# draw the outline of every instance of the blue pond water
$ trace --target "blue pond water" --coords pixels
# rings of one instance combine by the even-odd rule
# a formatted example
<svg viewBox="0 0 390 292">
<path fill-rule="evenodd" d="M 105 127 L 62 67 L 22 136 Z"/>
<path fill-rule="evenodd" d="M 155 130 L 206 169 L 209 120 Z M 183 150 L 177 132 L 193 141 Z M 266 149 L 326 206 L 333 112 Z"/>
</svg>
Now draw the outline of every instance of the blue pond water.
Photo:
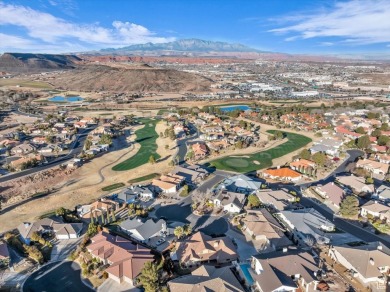
<svg viewBox="0 0 390 292">
<path fill-rule="evenodd" d="M 55 96 L 53 97 L 48 99 L 49 101 L 56 102 L 79 102 L 84 100 L 85 99 L 79 96 L 73 96 L 67 97 L 59 96 Z"/>
<path fill-rule="evenodd" d="M 240 110 L 245 111 L 250 109 L 251 108 L 247 105 L 234 105 L 230 106 L 226 106 L 220 107 L 221 110 L 226 112 L 230 112 L 236 110 Z"/>
</svg>

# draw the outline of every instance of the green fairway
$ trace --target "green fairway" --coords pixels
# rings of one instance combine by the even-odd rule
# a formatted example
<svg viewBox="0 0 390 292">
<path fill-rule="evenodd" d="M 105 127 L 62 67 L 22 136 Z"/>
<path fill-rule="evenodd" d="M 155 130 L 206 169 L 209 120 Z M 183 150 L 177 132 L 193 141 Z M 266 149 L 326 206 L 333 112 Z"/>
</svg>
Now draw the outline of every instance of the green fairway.
<svg viewBox="0 0 390 292">
<path fill-rule="evenodd" d="M 142 182 L 149 180 L 151 180 L 161 175 L 157 173 L 151 173 L 153 174 L 149 174 L 144 176 L 129 180 L 128 183 L 133 183 L 131 184 Z"/>
<path fill-rule="evenodd" d="M 110 191 L 120 188 L 124 187 L 126 185 L 123 183 L 115 183 L 117 184 L 113 184 L 102 188 L 102 191 Z"/>
<path fill-rule="evenodd" d="M 248 155 L 244 155 L 244 157 L 225 157 L 211 161 L 210 164 L 218 169 L 223 170 L 245 173 L 265 168 L 272 166 L 272 159 L 278 158 L 303 147 L 312 141 L 311 139 L 305 136 L 298 134 L 288 132 L 284 132 L 288 140 L 288 141 L 280 145 L 273 148 Z M 274 131 L 270 129 L 269 133 L 273 133 Z M 253 162 L 256 161 L 257 163 Z"/>
<path fill-rule="evenodd" d="M 146 119 L 147 118 L 139 120 L 146 126 L 136 131 L 135 130 L 136 138 L 136 142 L 140 144 L 140 148 L 136 154 L 132 157 L 114 166 L 111 170 L 118 171 L 123 171 L 133 169 L 144 164 L 148 163 L 150 155 L 154 155 L 156 160 L 161 157 L 156 153 L 157 149 L 156 139 L 159 137 L 155 129 L 158 120 Z"/>
</svg>

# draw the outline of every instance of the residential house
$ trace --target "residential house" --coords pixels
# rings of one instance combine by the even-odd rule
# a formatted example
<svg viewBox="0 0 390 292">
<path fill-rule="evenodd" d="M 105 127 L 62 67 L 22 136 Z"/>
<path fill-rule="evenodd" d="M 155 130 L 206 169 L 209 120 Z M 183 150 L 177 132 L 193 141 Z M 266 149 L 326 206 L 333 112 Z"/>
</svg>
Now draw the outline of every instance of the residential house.
<svg viewBox="0 0 390 292">
<path fill-rule="evenodd" d="M 120 229 L 129 234 L 131 237 L 140 242 L 146 243 L 146 244 L 150 241 L 155 237 L 159 237 L 160 238 L 169 235 L 170 230 L 168 230 L 166 221 L 162 219 L 155 221 L 153 219 L 149 219 L 145 221 L 139 218 L 130 218 L 120 223 Z"/>
<path fill-rule="evenodd" d="M 33 143 L 38 145 L 42 145 L 47 144 L 47 140 L 46 137 L 38 136 L 39 137 L 34 137 L 32 140 Z"/>
<path fill-rule="evenodd" d="M 194 164 L 196 165 L 189 165 L 184 167 L 180 166 L 176 166 L 174 170 L 170 172 L 172 173 L 170 174 L 178 175 L 182 177 L 184 177 L 185 182 L 189 184 L 199 182 L 203 180 L 208 174 L 208 171 L 198 165 Z"/>
<path fill-rule="evenodd" d="M 259 173 L 265 178 L 269 178 L 275 180 L 287 181 L 291 181 L 295 182 L 300 180 L 304 177 L 300 173 L 291 169 L 286 167 L 282 167 L 282 168 L 271 169 L 267 169 Z"/>
<path fill-rule="evenodd" d="M 16 146 L 11 149 L 11 154 L 14 155 L 25 155 L 33 152 L 37 149 L 34 146 L 28 143 L 24 143 L 26 144 L 21 144 Z"/>
<path fill-rule="evenodd" d="M 168 194 L 177 192 L 178 187 L 177 184 L 160 180 L 158 179 L 154 179 L 151 184 L 159 191 Z"/>
<path fill-rule="evenodd" d="M 345 190 L 333 182 L 330 182 L 324 185 L 319 185 L 313 188 L 314 191 L 323 198 L 330 202 L 331 204 L 337 208 L 339 208 L 342 200 L 345 196 Z"/>
<path fill-rule="evenodd" d="M 344 245 L 338 245 L 334 246 L 329 249 L 329 255 L 334 261 L 339 263 L 351 272 L 351 276 L 360 281 L 363 285 L 368 286 L 371 284 L 376 288 L 380 285 L 385 287 L 386 283 L 386 274 L 387 276 L 390 268 L 390 249 L 379 242 L 372 242 L 356 246 Z"/>
<path fill-rule="evenodd" d="M 133 185 L 131 186 L 126 188 L 117 194 L 116 199 L 118 201 L 126 204 L 133 203 L 136 199 L 141 198 L 149 200 L 154 198 L 155 194 L 152 187 L 143 185 Z"/>
<path fill-rule="evenodd" d="M 314 143 L 314 144 L 310 149 L 310 153 L 314 154 L 318 152 L 324 153 L 330 156 L 338 157 L 342 144 L 343 146 L 343 141 L 331 138 L 325 138 L 327 139 L 323 139 L 318 142 Z"/>
<path fill-rule="evenodd" d="M 234 292 L 245 291 L 233 272 L 231 267 L 227 267 L 217 268 L 213 266 L 203 265 L 195 270 L 189 275 L 181 276 L 170 281 L 168 283 L 169 290 L 172 292 L 202 292 L 206 291 L 211 292 L 227 291 Z"/>
<path fill-rule="evenodd" d="M 290 248 L 290 249 L 285 248 L 283 251 L 277 251 L 253 256 L 251 260 L 250 267 L 247 271 L 248 276 L 244 277 L 245 273 L 242 269 L 242 266 L 239 266 L 239 273 L 245 281 L 246 285 L 252 288 L 252 291 L 265 291 L 269 292 L 290 291 L 298 292 L 301 291 L 309 292 L 317 290 L 317 286 L 319 282 L 318 277 L 320 272 L 318 258 L 313 257 L 309 252 L 297 249 Z"/>
<path fill-rule="evenodd" d="M 113 200 L 108 199 L 106 198 L 102 198 L 90 204 L 86 205 L 79 205 L 76 209 L 78 217 L 84 219 L 88 219 L 88 220 L 92 217 L 97 218 L 101 217 L 102 214 L 105 215 L 109 212 L 114 212 L 119 209 L 119 203 Z"/>
<path fill-rule="evenodd" d="M 201 159 L 207 156 L 208 152 L 208 150 L 206 144 L 197 142 L 197 143 L 191 145 L 191 148 L 194 154 L 194 157 L 197 161 L 197 159 Z"/>
<path fill-rule="evenodd" d="M 370 215 L 375 218 L 379 218 L 381 220 L 386 220 L 386 222 L 390 223 L 390 205 L 386 204 L 372 200 L 361 206 L 361 208 L 360 212 L 361 216 L 366 217 Z"/>
<path fill-rule="evenodd" d="M 37 155 L 31 154 L 30 155 L 21 157 L 17 159 L 13 160 L 9 163 L 10 167 L 16 170 L 20 170 L 25 169 L 27 165 L 35 163 L 39 164 L 40 163 L 43 161 L 43 156 L 40 154 Z"/>
<path fill-rule="evenodd" d="M 379 162 L 383 163 L 390 164 L 390 154 L 378 154 L 376 155 L 375 156 L 375 157 Z"/>
<path fill-rule="evenodd" d="M 266 206 L 278 211 L 284 210 L 296 201 L 296 197 L 289 193 L 286 189 L 276 190 L 266 189 L 262 189 L 257 192 L 257 195 L 262 204 L 266 205 Z"/>
<path fill-rule="evenodd" d="M 240 223 L 242 227 L 243 232 L 247 233 L 251 237 L 253 241 L 259 242 L 262 250 L 279 250 L 291 245 L 293 244 L 284 234 L 285 230 L 269 212 L 264 208 L 258 210 L 249 210 L 245 215 L 240 218 Z M 259 246 L 258 244 L 255 246 Z"/>
<path fill-rule="evenodd" d="M 358 194 L 363 193 L 374 193 L 374 185 L 372 184 L 366 184 L 365 182 L 365 178 L 352 175 L 350 176 L 340 176 L 336 178 L 336 182 L 340 184 L 341 186 L 346 187 Z"/>
<path fill-rule="evenodd" d="M 9 249 L 8 251 L 7 243 L 2 241 L 0 241 L 0 268 L 3 267 L 8 267 L 10 260 Z"/>
<path fill-rule="evenodd" d="M 373 160 L 367 159 L 362 159 L 357 161 L 356 166 L 358 168 L 362 168 L 368 171 L 372 174 L 377 175 L 381 175 L 383 176 L 387 174 L 389 170 L 390 165 L 388 164 Z"/>
<path fill-rule="evenodd" d="M 171 255 L 172 260 L 178 260 L 183 265 L 188 267 L 197 266 L 208 263 L 221 264 L 228 263 L 237 260 L 238 257 L 236 247 L 230 238 L 226 237 L 221 237 L 213 238 L 199 231 L 188 238 L 184 240 L 180 240 L 176 243 L 175 250 Z"/>
<path fill-rule="evenodd" d="M 54 233 L 58 239 L 66 239 L 77 238 L 79 237 L 83 227 L 83 223 L 63 223 L 60 221 L 55 221 L 49 218 L 45 218 L 32 223 L 27 222 L 21 223 L 17 228 L 24 243 L 29 245 L 31 241 L 31 237 L 34 232 L 41 234 L 48 233 Z"/>
<path fill-rule="evenodd" d="M 307 209 L 295 210 L 287 210 L 277 213 L 278 218 L 283 224 L 291 233 L 292 240 L 297 242 L 299 246 L 300 245 L 312 245 L 316 243 L 321 244 L 325 244 L 330 242 L 329 235 L 325 232 L 330 232 L 335 229 L 335 225 L 329 221 L 321 214 L 313 208 L 305 208 Z"/>
<path fill-rule="evenodd" d="M 290 168 L 301 173 L 307 174 L 312 170 L 316 168 L 316 163 L 312 161 L 304 159 L 298 159 L 290 163 Z"/>
<path fill-rule="evenodd" d="M 221 185 L 222 188 L 227 190 L 231 192 L 234 192 L 248 194 L 254 193 L 259 190 L 261 186 L 261 182 L 258 180 L 247 176 L 242 174 L 238 175 L 236 175 L 228 178 L 224 180 L 224 181 Z"/>
<path fill-rule="evenodd" d="M 379 187 L 379 188 L 375 190 L 375 192 L 372 196 L 372 198 L 386 202 L 390 202 L 390 187 L 383 184 Z"/>
<path fill-rule="evenodd" d="M 216 197 L 212 200 L 215 208 L 222 208 L 225 212 L 234 213 L 240 213 L 245 204 L 246 200 L 246 195 L 241 193 L 230 192 L 224 189 L 225 190 L 220 190 L 220 191 Z"/>
<path fill-rule="evenodd" d="M 134 285 L 137 277 L 140 273 L 145 263 L 154 261 L 153 255 L 151 253 L 150 249 L 132 243 L 128 240 L 119 236 L 115 236 L 104 232 L 102 232 L 91 238 L 91 244 L 87 246 L 87 249 L 93 257 L 97 259 L 105 265 L 110 265 L 106 270 L 110 278 L 118 283 L 126 282 L 130 284 Z"/>
</svg>

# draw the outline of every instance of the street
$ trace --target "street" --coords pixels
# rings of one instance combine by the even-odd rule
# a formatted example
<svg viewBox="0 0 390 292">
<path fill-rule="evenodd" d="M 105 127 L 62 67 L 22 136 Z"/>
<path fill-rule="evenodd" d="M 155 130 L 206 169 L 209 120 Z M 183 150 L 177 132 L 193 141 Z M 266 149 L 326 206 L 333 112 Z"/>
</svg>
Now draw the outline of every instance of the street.
<svg viewBox="0 0 390 292">
<path fill-rule="evenodd" d="M 81 273 L 79 265 L 74 262 L 65 261 L 67 262 L 58 263 L 58 262 L 49 264 L 43 267 L 37 271 L 30 275 L 30 277 L 24 283 L 22 291 L 29 292 L 47 291 L 48 292 L 67 292 L 71 291 L 74 292 L 93 291 L 92 289 L 84 284 L 81 279 Z"/>
</svg>

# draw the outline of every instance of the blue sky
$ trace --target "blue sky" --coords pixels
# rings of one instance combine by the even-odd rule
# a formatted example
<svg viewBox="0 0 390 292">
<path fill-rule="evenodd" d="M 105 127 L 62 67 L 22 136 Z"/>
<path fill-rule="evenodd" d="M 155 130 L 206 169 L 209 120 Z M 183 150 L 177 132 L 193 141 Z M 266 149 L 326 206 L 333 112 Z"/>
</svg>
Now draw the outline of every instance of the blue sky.
<svg viewBox="0 0 390 292">
<path fill-rule="evenodd" d="M 0 0 L 0 52 L 11 51 L 16 52 L 73 52 L 111 47 L 120 47 L 133 44 L 151 42 L 160 43 L 178 39 L 193 38 L 240 43 L 259 49 L 268 51 L 307 54 L 388 54 L 390 47 L 390 0 L 349 0 L 345 1 L 325 0 L 189 0 L 56 0 Z"/>
</svg>

